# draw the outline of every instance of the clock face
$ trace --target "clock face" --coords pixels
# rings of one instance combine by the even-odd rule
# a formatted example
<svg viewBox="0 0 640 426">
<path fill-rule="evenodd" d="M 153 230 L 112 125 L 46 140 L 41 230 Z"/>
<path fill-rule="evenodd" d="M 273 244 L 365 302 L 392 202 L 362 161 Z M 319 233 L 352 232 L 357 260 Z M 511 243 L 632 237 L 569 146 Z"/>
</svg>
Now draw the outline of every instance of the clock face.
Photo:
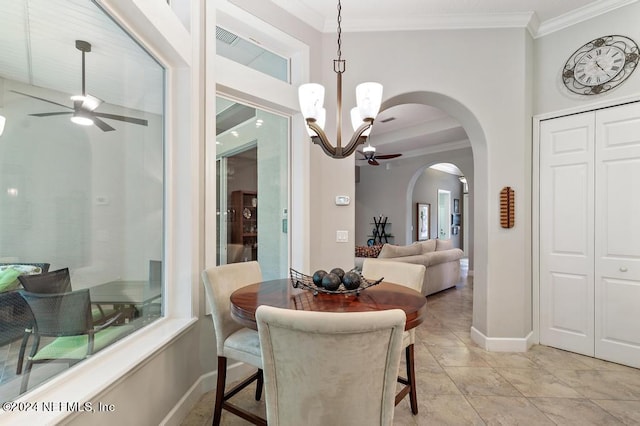
<svg viewBox="0 0 640 426">
<path fill-rule="evenodd" d="M 576 81 L 586 86 L 595 86 L 606 83 L 612 79 L 622 71 L 625 61 L 625 52 L 616 46 L 603 46 L 591 50 L 586 53 L 579 59 L 574 68 L 574 77 Z"/>
<path fill-rule="evenodd" d="M 606 36 L 590 41 L 575 51 L 566 62 L 562 76 L 564 84 L 570 91 L 582 95 L 593 95 L 602 93 L 612 89 L 626 80 L 636 68 L 639 58 L 638 47 L 634 41 L 624 36 Z"/>
</svg>

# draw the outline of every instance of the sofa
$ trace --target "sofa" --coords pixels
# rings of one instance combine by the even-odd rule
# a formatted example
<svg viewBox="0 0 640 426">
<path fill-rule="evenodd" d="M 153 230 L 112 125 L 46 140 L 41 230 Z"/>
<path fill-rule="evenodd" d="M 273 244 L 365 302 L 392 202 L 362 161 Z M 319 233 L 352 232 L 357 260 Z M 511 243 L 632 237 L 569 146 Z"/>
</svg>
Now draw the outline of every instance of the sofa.
<svg viewBox="0 0 640 426">
<path fill-rule="evenodd" d="M 361 270 L 365 257 L 374 257 L 391 261 L 421 264 L 427 268 L 422 287 L 422 293 L 427 296 L 456 285 L 460 278 L 460 260 L 463 256 L 463 251 L 454 247 L 451 240 L 430 239 L 403 246 L 388 244 L 365 250 L 356 247 L 355 267 Z"/>
</svg>

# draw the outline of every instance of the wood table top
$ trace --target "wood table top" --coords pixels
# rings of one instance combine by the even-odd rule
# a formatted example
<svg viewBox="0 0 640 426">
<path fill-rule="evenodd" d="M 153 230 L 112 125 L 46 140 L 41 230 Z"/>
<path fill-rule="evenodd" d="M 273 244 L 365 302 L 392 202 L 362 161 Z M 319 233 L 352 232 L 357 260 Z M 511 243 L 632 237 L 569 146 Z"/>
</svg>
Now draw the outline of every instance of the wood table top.
<svg viewBox="0 0 640 426">
<path fill-rule="evenodd" d="M 278 279 L 248 285 L 237 290 L 230 296 L 232 318 L 246 327 L 257 330 L 255 311 L 260 304 L 289 309 L 330 312 L 354 312 L 375 311 L 393 309 L 402 309 L 406 315 L 405 331 L 411 329 L 423 322 L 426 314 L 426 298 L 420 293 L 412 289 L 396 284 L 384 282 L 361 291 L 358 296 L 354 295 L 330 294 L 320 293 L 314 296 L 312 291 L 292 287 L 291 279 Z"/>
</svg>

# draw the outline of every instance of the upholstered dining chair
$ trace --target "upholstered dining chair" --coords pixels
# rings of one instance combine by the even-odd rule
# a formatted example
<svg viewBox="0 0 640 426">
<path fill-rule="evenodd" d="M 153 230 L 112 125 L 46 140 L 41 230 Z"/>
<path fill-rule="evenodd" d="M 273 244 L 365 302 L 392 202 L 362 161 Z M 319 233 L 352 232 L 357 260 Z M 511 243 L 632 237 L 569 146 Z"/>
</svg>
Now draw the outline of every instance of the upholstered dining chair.
<svg viewBox="0 0 640 426">
<path fill-rule="evenodd" d="M 261 346 L 264 372 L 267 418 L 269 426 L 312 426 L 391 425 L 393 420 L 396 382 L 402 349 L 402 337 L 406 319 L 404 311 L 397 309 L 369 312 L 321 312 L 284 309 L 263 305 L 256 310 L 256 318 Z"/>
<path fill-rule="evenodd" d="M 384 281 L 401 285 L 411 288 L 419 292 L 421 291 L 424 277 L 426 270 L 425 266 L 421 265 L 367 258 L 363 263 L 362 274 L 365 278 L 372 279 L 377 279 L 384 276 Z M 411 410 L 414 415 L 418 413 L 414 358 L 415 329 L 412 329 L 403 333 L 403 346 L 405 349 L 406 373 L 406 378 L 398 376 L 398 382 L 404 385 L 398 393 L 395 401 L 396 405 L 409 393 Z"/>
<path fill-rule="evenodd" d="M 34 316 L 35 322 L 33 329 L 34 342 L 29 356 L 27 360 L 22 380 L 20 393 L 24 393 L 27 389 L 29 379 L 33 364 L 49 362 L 63 362 L 72 365 L 95 353 L 129 333 L 134 328 L 130 326 L 111 326 L 119 317 L 115 316 L 108 321 L 98 326 L 94 325 L 91 315 L 91 305 L 89 289 L 70 292 L 49 294 L 33 293 L 21 290 L 21 295 L 25 300 Z M 40 339 L 44 336 L 56 338 L 43 347 L 39 348 Z"/>
<path fill-rule="evenodd" d="M 230 313 L 230 295 L 237 289 L 250 284 L 262 281 L 262 274 L 258 262 L 252 261 L 223 265 L 209 268 L 202 272 L 202 276 L 206 295 L 211 310 L 215 334 L 218 360 L 216 396 L 213 417 L 213 426 L 220 425 L 222 408 L 254 424 L 267 425 L 265 420 L 227 401 L 251 383 L 257 380 L 255 399 L 260 400 L 262 392 L 263 383 L 262 362 L 259 339 L 257 332 L 241 325 L 233 320 Z M 228 358 L 243 362 L 257 368 L 258 371 L 225 393 L 227 366 Z"/>
</svg>

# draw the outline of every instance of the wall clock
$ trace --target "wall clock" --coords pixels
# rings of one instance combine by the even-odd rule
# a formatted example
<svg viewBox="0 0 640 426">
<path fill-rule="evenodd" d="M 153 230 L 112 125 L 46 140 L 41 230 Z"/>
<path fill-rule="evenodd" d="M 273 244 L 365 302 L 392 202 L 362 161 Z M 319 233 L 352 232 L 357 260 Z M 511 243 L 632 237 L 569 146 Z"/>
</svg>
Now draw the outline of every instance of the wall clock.
<svg viewBox="0 0 640 426">
<path fill-rule="evenodd" d="M 569 57 L 564 66 L 562 74 L 562 78 L 565 85 L 571 92 L 581 95 L 596 95 L 609 91 L 624 82 L 634 71 L 640 58 L 638 46 L 633 40 L 627 37 L 618 35 L 607 35 L 590 41 L 579 48 Z"/>
</svg>

